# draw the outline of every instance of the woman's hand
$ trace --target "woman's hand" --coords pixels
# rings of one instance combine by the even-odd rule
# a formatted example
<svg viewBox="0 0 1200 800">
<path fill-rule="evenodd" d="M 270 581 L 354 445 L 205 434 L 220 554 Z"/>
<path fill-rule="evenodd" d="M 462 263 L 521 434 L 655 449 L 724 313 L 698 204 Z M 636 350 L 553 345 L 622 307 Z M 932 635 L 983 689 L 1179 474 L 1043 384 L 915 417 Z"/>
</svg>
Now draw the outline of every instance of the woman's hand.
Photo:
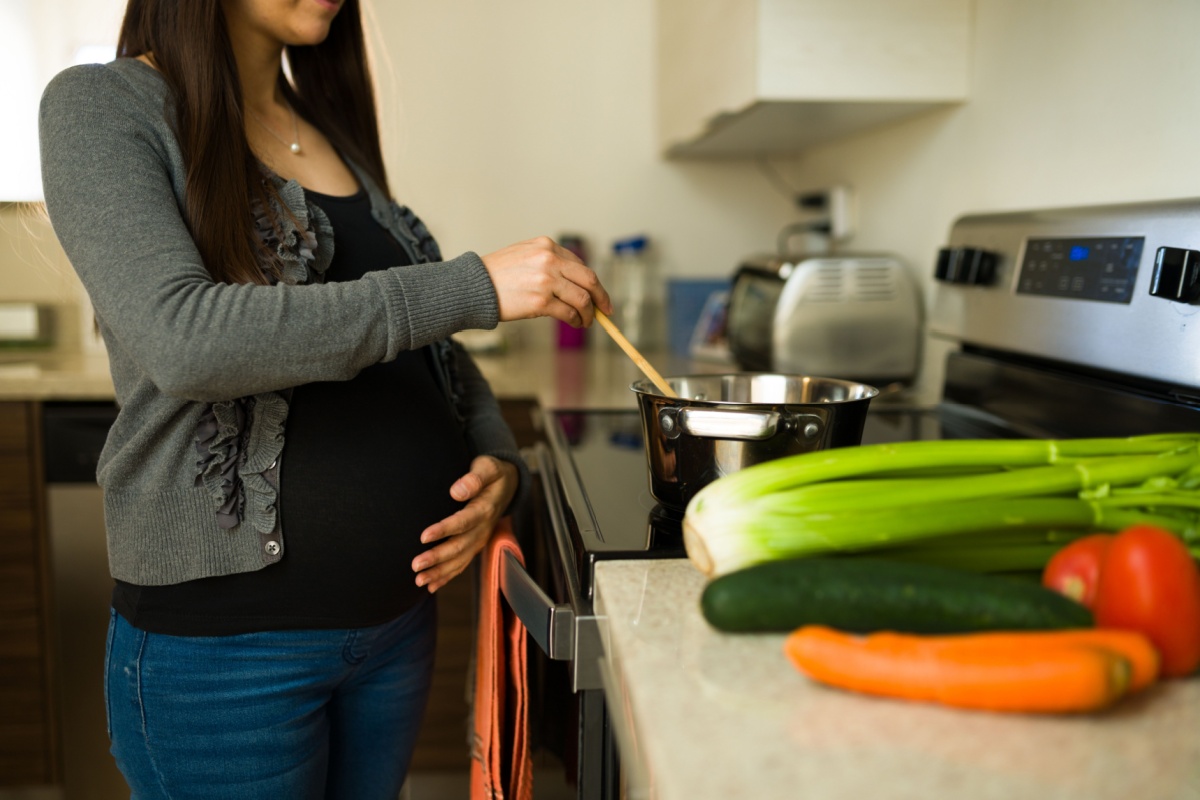
<svg viewBox="0 0 1200 800">
<path fill-rule="evenodd" d="M 451 516 L 428 527 L 421 535 L 422 544 L 443 540 L 413 560 L 412 568 L 417 574 L 416 583 L 433 593 L 464 571 L 474 556 L 483 549 L 497 523 L 516 492 L 519 476 L 517 466 L 491 456 L 479 456 L 472 461 L 470 472 L 456 481 L 450 488 L 450 494 L 455 500 L 466 502 L 466 506 Z"/>
<path fill-rule="evenodd" d="M 593 306 L 598 307 L 606 313 L 612 314 L 612 306 L 608 294 L 599 281 L 594 271 L 582 263 L 574 253 L 560 246 L 548 237 L 539 237 L 502 248 L 482 258 L 497 293 L 501 321 L 550 316 L 577 327 L 590 325 L 593 319 Z"/>
</svg>

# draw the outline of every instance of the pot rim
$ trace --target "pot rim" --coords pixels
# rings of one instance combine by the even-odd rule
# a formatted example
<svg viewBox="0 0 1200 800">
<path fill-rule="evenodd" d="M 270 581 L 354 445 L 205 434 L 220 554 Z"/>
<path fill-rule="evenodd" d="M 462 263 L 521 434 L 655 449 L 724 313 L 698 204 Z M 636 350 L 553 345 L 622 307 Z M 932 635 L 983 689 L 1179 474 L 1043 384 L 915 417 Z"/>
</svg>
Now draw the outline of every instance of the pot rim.
<svg viewBox="0 0 1200 800">
<path fill-rule="evenodd" d="M 769 406 L 773 407 L 808 406 L 833 406 L 868 401 L 878 396 L 881 392 L 877 387 L 858 381 L 806 374 L 757 371 L 739 371 L 723 373 L 699 373 L 664 376 L 664 380 L 670 385 L 673 380 L 743 378 L 772 376 L 801 379 L 862 390 L 859 396 L 838 400 L 816 400 L 807 402 L 767 401 L 701 400 L 681 397 L 671 398 L 663 395 L 650 379 L 640 379 L 630 384 L 629 389 L 640 397 L 651 397 L 660 398 L 668 402 L 721 407 Z"/>
</svg>

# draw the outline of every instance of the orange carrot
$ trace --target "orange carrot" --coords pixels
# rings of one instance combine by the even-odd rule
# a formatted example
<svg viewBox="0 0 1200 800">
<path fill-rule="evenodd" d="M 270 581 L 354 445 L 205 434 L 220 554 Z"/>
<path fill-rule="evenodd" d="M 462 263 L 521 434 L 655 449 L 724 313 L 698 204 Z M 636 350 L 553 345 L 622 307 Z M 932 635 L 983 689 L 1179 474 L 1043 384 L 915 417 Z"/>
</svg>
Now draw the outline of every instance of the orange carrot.
<svg viewBox="0 0 1200 800">
<path fill-rule="evenodd" d="M 1016 632 L 1005 634 L 1009 643 L 979 644 L 971 636 L 928 636 L 888 633 L 860 636 L 842 633 L 822 626 L 804 626 L 788 636 L 783 649 L 794 665 L 812 679 L 840 688 L 902 699 L 938 702 L 949 706 L 997 711 L 1066 713 L 1092 711 L 1108 707 L 1125 693 L 1130 683 L 1130 662 L 1112 650 L 1087 643 L 1039 641 Z"/>
<path fill-rule="evenodd" d="M 1141 691 L 1156 681 L 1160 675 L 1160 655 L 1145 635 L 1130 630 L 1081 628 L 1016 632 L 994 631 L 934 637 L 925 637 L 926 641 L 941 640 L 953 647 L 967 646 L 993 649 L 999 652 L 1026 653 L 1030 659 L 1037 658 L 1042 647 L 1052 645 L 1083 645 L 1112 652 L 1128 661 L 1131 672 L 1127 691 L 1131 693 Z"/>
</svg>

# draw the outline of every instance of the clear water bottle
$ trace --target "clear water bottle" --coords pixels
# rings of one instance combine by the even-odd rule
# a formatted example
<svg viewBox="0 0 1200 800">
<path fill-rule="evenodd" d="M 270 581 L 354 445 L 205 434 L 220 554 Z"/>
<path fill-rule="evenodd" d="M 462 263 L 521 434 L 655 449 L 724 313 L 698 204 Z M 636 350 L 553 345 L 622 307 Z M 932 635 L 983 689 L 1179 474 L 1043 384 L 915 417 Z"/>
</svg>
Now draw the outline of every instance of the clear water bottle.
<svg viewBox="0 0 1200 800">
<path fill-rule="evenodd" d="M 639 235 L 616 240 L 613 244 L 609 270 L 611 285 L 609 289 L 614 308 L 613 320 L 628 340 L 640 350 L 653 350 L 663 345 L 664 320 L 663 287 L 647 236 Z"/>
</svg>

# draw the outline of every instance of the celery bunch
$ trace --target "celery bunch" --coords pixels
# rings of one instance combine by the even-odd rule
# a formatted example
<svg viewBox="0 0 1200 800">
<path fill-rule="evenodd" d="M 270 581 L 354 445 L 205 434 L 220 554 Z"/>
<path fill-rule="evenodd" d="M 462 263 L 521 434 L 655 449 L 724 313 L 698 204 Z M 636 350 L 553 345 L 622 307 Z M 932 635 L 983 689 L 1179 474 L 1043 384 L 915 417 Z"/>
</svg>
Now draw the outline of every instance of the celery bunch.
<svg viewBox="0 0 1200 800">
<path fill-rule="evenodd" d="M 872 551 L 875 556 L 930 562 L 979 572 L 1041 568 L 1055 551 L 1074 538 L 1096 531 L 1118 530 L 1136 522 L 1148 522 L 1176 533 L 1200 556 L 1200 434 L 1179 433 L 1121 438 L 1058 440 L 952 440 L 871 445 L 812 452 L 759 464 L 718 479 L 698 492 L 685 510 L 684 533 L 688 557 L 705 574 L 721 574 L 757 563 L 807 555 Z"/>
</svg>

